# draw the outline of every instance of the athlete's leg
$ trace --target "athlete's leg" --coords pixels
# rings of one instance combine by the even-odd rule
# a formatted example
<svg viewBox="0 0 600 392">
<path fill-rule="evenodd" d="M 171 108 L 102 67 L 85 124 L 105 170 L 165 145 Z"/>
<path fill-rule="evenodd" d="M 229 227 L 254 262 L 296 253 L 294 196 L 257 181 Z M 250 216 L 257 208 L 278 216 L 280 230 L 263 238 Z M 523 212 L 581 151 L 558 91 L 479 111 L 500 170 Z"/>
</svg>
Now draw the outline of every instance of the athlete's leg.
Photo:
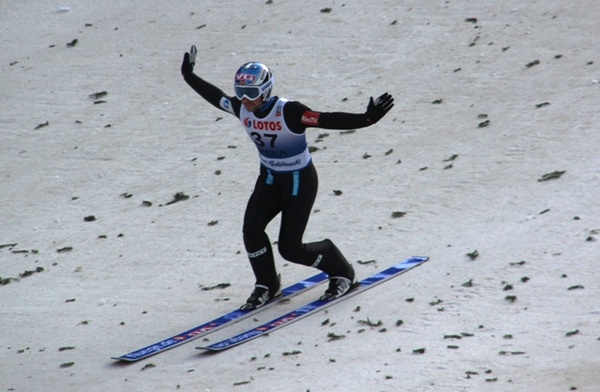
<svg viewBox="0 0 600 392">
<path fill-rule="evenodd" d="M 331 276 L 342 276 L 351 275 L 354 279 L 352 268 L 340 251 L 331 240 L 327 239 L 316 242 L 304 244 L 302 240 L 316 196 L 318 187 L 318 177 L 314 166 L 310 166 L 299 172 L 299 176 L 296 181 L 292 176 L 292 184 L 283 189 L 285 193 L 285 200 L 282 214 L 279 241 L 279 251 L 283 258 L 292 262 L 318 268 Z"/>
<path fill-rule="evenodd" d="M 271 183 L 267 171 L 261 167 L 261 174 L 257 180 L 254 190 L 248 202 L 245 213 L 243 227 L 243 235 L 244 243 L 252 269 L 256 278 L 256 284 L 265 286 L 273 290 L 279 289 L 279 281 L 276 270 L 273 253 L 270 240 L 265 230 L 269 222 L 281 211 L 282 201 L 276 186 Z"/>
</svg>

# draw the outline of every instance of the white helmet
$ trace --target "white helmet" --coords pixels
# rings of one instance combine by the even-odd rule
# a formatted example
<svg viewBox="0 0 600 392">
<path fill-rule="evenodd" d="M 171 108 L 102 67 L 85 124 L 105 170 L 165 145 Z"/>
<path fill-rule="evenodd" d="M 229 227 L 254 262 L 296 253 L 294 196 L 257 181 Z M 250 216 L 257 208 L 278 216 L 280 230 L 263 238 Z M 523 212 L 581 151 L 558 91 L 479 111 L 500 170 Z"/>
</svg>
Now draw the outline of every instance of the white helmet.
<svg viewBox="0 0 600 392">
<path fill-rule="evenodd" d="M 236 73 L 234 81 L 234 88 L 237 98 L 241 99 L 246 98 L 250 100 L 255 100 L 260 97 L 262 98 L 263 102 L 266 102 L 270 97 L 274 82 L 274 79 L 272 74 L 268 67 L 261 63 L 255 62 L 250 62 L 241 66 Z"/>
</svg>

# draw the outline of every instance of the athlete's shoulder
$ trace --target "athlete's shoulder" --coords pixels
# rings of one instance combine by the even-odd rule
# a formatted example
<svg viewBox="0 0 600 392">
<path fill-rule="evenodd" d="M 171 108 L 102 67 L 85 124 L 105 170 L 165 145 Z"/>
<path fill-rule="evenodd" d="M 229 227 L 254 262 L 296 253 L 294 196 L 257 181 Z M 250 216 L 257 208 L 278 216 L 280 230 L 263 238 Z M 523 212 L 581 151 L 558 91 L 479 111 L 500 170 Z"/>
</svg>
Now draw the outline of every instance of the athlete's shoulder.
<svg viewBox="0 0 600 392">
<path fill-rule="evenodd" d="M 298 117 L 302 115 L 306 110 L 310 111 L 310 108 L 298 101 L 296 101 L 284 99 L 284 104 L 285 104 L 284 108 L 285 112 L 295 116 Z"/>
<path fill-rule="evenodd" d="M 303 133 L 307 127 L 315 127 L 319 125 L 319 119 L 320 113 L 313 111 L 306 105 L 298 101 L 290 101 L 285 104 L 283 111 L 285 120 L 291 130 L 295 133 Z"/>
<path fill-rule="evenodd" d="M 285 106 L 290 108 L 290 113 L 293 113 L 293 118 L 298 122 L 300 126 L 307 127 L 315 127 L 319 126 L 319 120 L 321 113 L 313 110 L 309 107 L 297 101 L 291 101 Z"/>
</svg>

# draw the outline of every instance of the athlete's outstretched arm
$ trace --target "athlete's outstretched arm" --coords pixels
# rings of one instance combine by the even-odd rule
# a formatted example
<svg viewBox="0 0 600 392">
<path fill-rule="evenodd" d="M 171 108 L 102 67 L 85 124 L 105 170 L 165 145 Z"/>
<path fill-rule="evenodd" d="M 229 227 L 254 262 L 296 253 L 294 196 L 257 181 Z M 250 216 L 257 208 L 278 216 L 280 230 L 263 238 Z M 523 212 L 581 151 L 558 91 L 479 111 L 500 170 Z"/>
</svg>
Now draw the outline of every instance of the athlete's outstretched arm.
<svg viewBox="0 0 600 392">
<path fill-rule="evenodd" d="M 359 114 L 354 114 L 337 112 L 327 113 L 321 113 L 320 117 L 319 126 L 321 128 L 332 129 L 346 129 L 367 127 L 376 123 L 388 113 L 394 105 L 394 101 L 393 96 L 386 92 L 380 96 L 375 100 L 371 97 L 365 113 Z"/>
<path fill-rule="evenodd" d="M 289 114 L 292 119 L 289 124 L 298 124 L 297 127 L 290 127 L 296 132 L 301 132 L 308 127 L 316 127 L 326 129 L 353 129 L 366 127 L 375 124 L 388 113 L 394 105 L 394 101 L 393 96 L 386 92 L 380 96 L 375 100 L 371 97 L 365 113 L 329 112 L 322 112 L 314 111 L 299 103 L 293 101 L 293 105 L 285 105 L 290 107 Z"/>
<path fill-rule="evenodd" d="M 214 106 L 229 113 L 234 114 L 231 107 L 233 99 L 225 94 L 222 90 L 201 78 L 193 73 L 195 63 L 196 51 L 196 47 L 193 45 L 190 51 L 185 53 L 181 67 L 181 72 L 184 79 L 188 85 L 207 101 Z M 224 101 L 228 101 L 229 105 L 224 105 Z"/>
</svg>

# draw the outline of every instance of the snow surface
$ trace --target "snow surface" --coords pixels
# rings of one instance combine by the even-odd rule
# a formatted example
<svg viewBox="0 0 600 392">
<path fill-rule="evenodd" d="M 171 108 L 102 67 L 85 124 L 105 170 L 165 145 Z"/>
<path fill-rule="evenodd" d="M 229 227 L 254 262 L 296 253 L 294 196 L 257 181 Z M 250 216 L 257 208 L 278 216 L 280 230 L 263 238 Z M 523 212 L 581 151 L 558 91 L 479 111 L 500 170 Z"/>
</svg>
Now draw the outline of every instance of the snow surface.
<svg viewBox="0 0 600 392">
<path fill-rule="evenodd" d="M 0 391 L 30 391 L 596 391 L 600 390 L 600 289 L 597 276 L 600 224 L 600 111 L 599 4 L 596 0 L 496 1 L 231 1 L 19 1 L 2 1 L 0 20 L 0 223 L 0 358 Z M 397 99 L 393 111 L 375 126 L 353 132 L 310 130 L 309 138 L 322 187 L 304 240 L 334 239 L 363 277 L 412 255 L 428 255 L 431 261 L 396 279 L 265 337 L 213 356 L 193 349 L 202 339 L 128 366 L 109 359 L 192 327 L 239 306 L 252 289 L 253 279 L 241 241 L 241 218 L 258 169 L 256 151 L 235 119 L 209 106 L 184 83 L 179 72 L 182 55 L 194 43 L 199 49 L 196 72 L 228 92 L 237 66 L 255 59 L 269 64 L 276 76 L 275 94 L 300 101 L 317 110 L 362 112 L 370 97 L 389 91 Z M 277 259 L 285 285 L 313 274 L 313 270 Z M 263 322 L 320 294 L 319 288 L 255 317 Z M 208 336 L 209 343 L 257 324 L 251 319 Z M 170 204 L 177 193 L 190 198 Z M 276 240 L 277 220 L 268 229 Z M 225 282 L 227 288 L 206 290 Z"/>
</svg>

